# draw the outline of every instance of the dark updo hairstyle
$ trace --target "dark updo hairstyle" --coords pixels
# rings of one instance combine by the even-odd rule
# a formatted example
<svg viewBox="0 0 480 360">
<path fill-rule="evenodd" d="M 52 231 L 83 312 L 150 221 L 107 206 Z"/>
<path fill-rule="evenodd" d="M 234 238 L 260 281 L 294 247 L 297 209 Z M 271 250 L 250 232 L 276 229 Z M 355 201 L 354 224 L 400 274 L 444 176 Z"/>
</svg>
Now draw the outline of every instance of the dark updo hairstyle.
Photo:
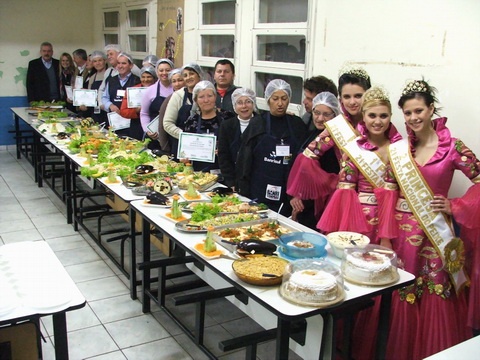
<svg viewBox="0 0 480 360">
<path fill-rule="evenodd" d="M 339 77 L 338 86 L 338 91 L 341 96 L 343 86 L 347 84 L 358 85 L 364 89 L 366 92 L 371 86 L 370 78 L 368 74 L 367 74 L 365 70 L 358 68 L 360 69 L 352 69 L 345 72 Z"/>
<path fill-rule="evenodd" d="M 428 107 L 433 104 L 434 108 L 434 114 L 438 115 L 440 109 L 435 106 L 438 102 L 436 95 L 437 89 L 429 85 L 426 81 L 422 79 L 423 80 L 415 80 L 408 82 L 404 89 L 403 88 L 402 94 L 398 102 L 398 105 L 402 110 L 406 102 L 406 101 L 414 99 L 423 100 Z"/>
</svg>

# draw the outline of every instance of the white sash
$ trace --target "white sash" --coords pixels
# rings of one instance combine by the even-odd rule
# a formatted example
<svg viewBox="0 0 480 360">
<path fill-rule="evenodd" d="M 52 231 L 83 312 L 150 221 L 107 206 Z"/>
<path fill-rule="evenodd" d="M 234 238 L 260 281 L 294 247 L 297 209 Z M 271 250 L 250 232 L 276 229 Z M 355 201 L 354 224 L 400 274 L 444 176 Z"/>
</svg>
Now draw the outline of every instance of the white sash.
<svg viewBox="0 0 480 360">
<path fill-rule="evenodd" d="M 460 239 L 456 239 L 451 226 L 451 221 L 447 219 L 443 213 L 432 211 L 430 205 L 434 195 L 428 186 L 410 154 L 409 144 L 407 139 L 403 139 L 389 146 L 389 153 L 390 161 L 398 183 L 409 205 L 410 209 L 415 216 L 419 224 L 434 246 L 444 265 L 457 291 L 461 288 L 464 283 L 468 281 L 464 273 L 463 268 L 462 254 L 463 246 Z"/>
<path fill-rule="evenodd" d="M 382 188 L 385 184 L 383 176 L 385 175 L 386 166 L 378 155 L 374 151 L 370 151 L 359 146 L 356 141 L 352 141 L 345 145 L 342 150 L 346 152 L 351 160 L 354 162 L 357 167 L 372 185 L 377 188 Z"/>
<path fill-rule="evenodd" d="M 341 149 L 350 142 L 356 139 L 357 135 L 354 129 L 348 121 L 344 117 L 341 113 L 333 119 L 326 122 L 325 121 L 325 125 L 330 135 L 333 139 L 338 147 Z"/>
</svg>

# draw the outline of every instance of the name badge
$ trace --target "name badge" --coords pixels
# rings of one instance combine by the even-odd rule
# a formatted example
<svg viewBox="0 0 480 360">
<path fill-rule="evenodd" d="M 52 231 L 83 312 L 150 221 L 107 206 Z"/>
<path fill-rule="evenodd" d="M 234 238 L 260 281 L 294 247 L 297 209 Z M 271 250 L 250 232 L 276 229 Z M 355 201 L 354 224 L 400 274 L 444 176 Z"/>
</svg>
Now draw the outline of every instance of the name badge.
<svg viewBox="0 0 480 360">
<path fill-rule="evenodd" d="M 266 189 L 266 193 L 265 198 L 269 200 L 278 201 L 280 200 L 281 196 L 282 187 L 280 186 L 272 185 L 268 184 Z"/>
<path fill-rule="evenodd" d="M 288 145 L 277 145 L 276 148 L 276 156 L 290 156 L 290 146 Z"/>
<path fill-rule="evenodd" d="M 117 89 L 117 93 L 116 95 L 117 97 L 121 97 L 123 98 L 125 96 L 126 92 L 126 90 L 119 89 L 118 91 Z"/>
</svg>

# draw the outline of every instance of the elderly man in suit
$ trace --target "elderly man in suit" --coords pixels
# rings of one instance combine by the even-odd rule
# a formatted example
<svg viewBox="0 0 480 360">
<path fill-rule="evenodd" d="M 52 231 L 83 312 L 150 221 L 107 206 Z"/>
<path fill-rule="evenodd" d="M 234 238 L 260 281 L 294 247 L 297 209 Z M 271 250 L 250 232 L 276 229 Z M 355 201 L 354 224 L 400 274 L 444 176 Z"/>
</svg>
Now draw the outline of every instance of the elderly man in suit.
<svg viewBox="0 0 480 360">
<path fill-rule="evenodd" d="M 27 77 L 27 91 L 28 101 L 46 101 L 59 100 L 60 98 L 59 83 L 59 60 L 53 58 L 53 47 L 51 43 L 47 42 L 43 42 L 40 47 L 40 53 L 41 57 L 30 61 L 28 66 Z"/>
</svg>

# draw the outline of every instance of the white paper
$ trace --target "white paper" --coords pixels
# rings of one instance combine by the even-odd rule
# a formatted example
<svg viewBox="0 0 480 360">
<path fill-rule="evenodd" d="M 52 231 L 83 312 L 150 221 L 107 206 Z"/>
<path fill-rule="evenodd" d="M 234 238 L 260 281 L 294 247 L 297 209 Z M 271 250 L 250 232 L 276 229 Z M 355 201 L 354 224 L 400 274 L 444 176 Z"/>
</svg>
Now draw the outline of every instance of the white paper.
<svg viewBox="0 0 480 360">
<path fill-rule="evenodd" d="M 128 119 L 121 116 L 115 112 L 109 112 L 107 114 L 110 126 L 115 131 L 123 129 L 129 128 L 130 126 L 131 119 Z"/>
<path fill-rule="evenodd" d="M 148 88 L 145 87 L 129 87 L 131 88 L 127 88 L 127 99 L 128 103 L 127 104 L 128 108 L 136 108 L 141 106 L 141 102 L 144 91 Z"/>
<path fill-rule="evenodd" d="M 146 126 L 147 130 L 152 133 L 158 133 L 159 121 L 159 116 L 157 116 Z"/>
<path fill-rule="evenodd" d="M 74 88 L 77 89 L 82 89 L 83 87 L 83 77 L 81 76 L 76 76 L 75 81 Z"/>
<path fill-rule="evenodd" d="M 97 105 L 97 90 L 78 89 L 74 89 L 73 92 L 73 105 L 76 106 L 81 106 L 83 105 L 89 107 L 96 107 Z"/>
<path fill-rule="evenodd" d="M 65 84 L 65 89 L 67 98 L 71 100 L 73 99 L 73 93 L 72 86 L 66 85 Z"/>
<path fill-rule="evenodd" d="M 190 160 L 194 160 L 213 163 L 215 162 L 216 136 L 212 134 L 201 134 L 181 132 L 179 139 L 179 143 L 177 157 L 180 158 L 186 158 Z"/>
</svg>

